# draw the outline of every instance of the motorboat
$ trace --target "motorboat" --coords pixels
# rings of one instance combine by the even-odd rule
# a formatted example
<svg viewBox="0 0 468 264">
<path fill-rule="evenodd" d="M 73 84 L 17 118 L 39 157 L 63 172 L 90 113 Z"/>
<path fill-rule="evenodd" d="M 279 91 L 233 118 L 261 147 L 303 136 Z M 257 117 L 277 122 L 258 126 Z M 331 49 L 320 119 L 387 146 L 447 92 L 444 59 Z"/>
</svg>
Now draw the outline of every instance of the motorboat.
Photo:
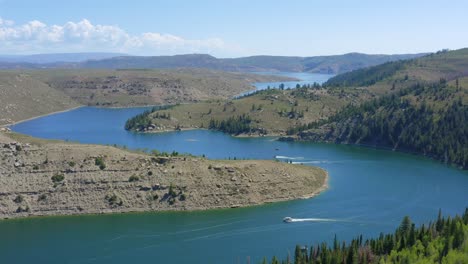
<svg viewBox="0 0 468 264">
<path fill-rule="evenodd" d="M 290 217 L 285 217 L 284 219 L 283 217 L 283 222 L 288 223 L 290 223 L 294 220 Z"/>
</svg>

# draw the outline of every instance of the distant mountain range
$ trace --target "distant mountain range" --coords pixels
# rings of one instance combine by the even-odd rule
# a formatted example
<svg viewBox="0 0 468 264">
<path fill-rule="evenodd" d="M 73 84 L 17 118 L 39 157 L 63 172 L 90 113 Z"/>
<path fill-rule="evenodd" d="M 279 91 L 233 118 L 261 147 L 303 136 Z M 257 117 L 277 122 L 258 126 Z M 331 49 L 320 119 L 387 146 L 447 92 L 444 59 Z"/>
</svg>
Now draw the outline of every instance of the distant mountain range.
<svg viewBox="0 0 468 264">
<path fill-rule="evenodd" d="M 121 56 L 125 56 L 127 54 L 117 53 L 99 53 L 96 52 L 92 53 L 63 53 L 43 54 L 21 55 L 0 55 L 0 63 L 10 63 L 15 64 L 19 63 L 40 64 L 63 63 L 73 63 L 84 62 L 90 60 L 99 60 L 104 59 Z"/>
<path fill-rule="evenodd" d="M 422 56 L 427 54 L 376 55 L 372 55 L 357 53 L 350 53 L 342 55 L 306 57 L 272 56 L 256 56 L 237 58 L 218 58 L 205 54 L 192 54 L 168 56 L 129 56 L 121 54 L 111 53 L 69 53 L 67 54 L 44 54 L 20 56 L 0 56 L 0 69 L 23 68 L 59 68 L 126 69 L 142 68 L 151 69 L 174 68 L 200 68 L 226 71 L 245 72 L 258 72 L 265 71 L 272 72 L 279 71 L 320 73 L 337 74 L 351 71 L 357 69 L 373 66 L 387 62 L 414 58 Z"/>
</svg>

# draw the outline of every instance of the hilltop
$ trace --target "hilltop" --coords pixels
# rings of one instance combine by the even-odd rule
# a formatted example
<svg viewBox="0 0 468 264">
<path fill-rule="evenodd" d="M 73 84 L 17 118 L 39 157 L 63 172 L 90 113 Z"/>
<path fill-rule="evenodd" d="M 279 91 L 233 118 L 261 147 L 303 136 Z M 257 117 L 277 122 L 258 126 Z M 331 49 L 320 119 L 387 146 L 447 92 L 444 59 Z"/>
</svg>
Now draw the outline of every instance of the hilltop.
<svg viewBox="0 0 468 264">
<path fill-rule="evenodd" d="M 87 53 L 58 53 L 42 54 L 20 55 L 0 55 L 0 62 L 20 63 L 41 64 L 63 63 L 66 62 L 82 62 L 90 60 L 98 60 L 115 57 L 121 56 L 125 56 L 127 54 L 118 53 L 96 52 L 89 52 Z"/>
<path fill-rule="evenodd" d="M 79 67 L 86 68 L 177 68 L 183 67 L 186 68 L 202 68 L 227 71 L 256 72 L 272 72 L 276 71 L 297 72 L 305 72 L 335 74 L 375 65 L 386 62 L 414 58 L 425 54 L 382 55 L 372 55 L 357 53 L 348 53 L 350 54 L 327 56 L 303 57 L 273 56 L 253 56 L 249 57 L 220 59 L 206 54 L 195 54 L 168 56 L 155 56 L 151 57 L 139 56 L 124 56 L 82 63 Z"/>
<path fill-rule="evenodd" d="M 452 51 L 442 51 L 418 58 L 409 60 L 390 62 L 375 66 L 360 69 L 330 78 L 324 85 L 327 87 L 365 87 L 370 90 L 380 93 L 390 92 L 399 89 L 406 88 L 419 82 L 439 82 L 441 78 L 449 81 L 468 76 L 468 48 Z"/>
<path fill-rule="evenodd" d="M 426 54 L 373 55 L 358 53 L 351 53 L 340 55 L 302 57 L 284 56 L 270 56 L 266 55 L 235 58 L 217 58 L 207 54 L 188 54 L 168 56 L 133 56 L 115 53 L 66 53 L 64 54 L 44 54 L 17 56 L 0 55 L 0 68 L 7 69 L 33 69 L 56 68 L 81 69 L 164 69 L 187 68 L 208 69 L 222 71 L 247 72 L 274 72 L 278 71 L 295 72 L 304 72 L 334 74 L 342 73 L 387 62 L 409 59 L 419 57 Z"/>
</svg>

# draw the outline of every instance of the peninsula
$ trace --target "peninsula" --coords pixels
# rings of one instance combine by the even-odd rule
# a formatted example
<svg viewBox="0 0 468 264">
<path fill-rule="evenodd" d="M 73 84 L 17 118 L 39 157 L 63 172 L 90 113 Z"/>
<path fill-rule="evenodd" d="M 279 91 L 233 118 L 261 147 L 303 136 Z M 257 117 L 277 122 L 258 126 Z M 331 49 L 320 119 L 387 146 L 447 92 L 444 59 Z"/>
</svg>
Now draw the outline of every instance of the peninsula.
<svg viewBox="0 0 468 264">
<path fill-rule="evenodd" d="M 32 216 L 114 213 L 148 211 L 189 210 L 240 207 L 312 197 L 327 188 L 327 173 L 320 168 L 263 160 L 211 160 L 204 158 L 173 153 L 169 155 L 151 155 L 144 153 L 132 152 L 114 147 L 106 146 L 77 144 L 59 141 L 42 140 L 4 131 L 0 136 L 0 218 L 14 218 Z"/>
</svg>

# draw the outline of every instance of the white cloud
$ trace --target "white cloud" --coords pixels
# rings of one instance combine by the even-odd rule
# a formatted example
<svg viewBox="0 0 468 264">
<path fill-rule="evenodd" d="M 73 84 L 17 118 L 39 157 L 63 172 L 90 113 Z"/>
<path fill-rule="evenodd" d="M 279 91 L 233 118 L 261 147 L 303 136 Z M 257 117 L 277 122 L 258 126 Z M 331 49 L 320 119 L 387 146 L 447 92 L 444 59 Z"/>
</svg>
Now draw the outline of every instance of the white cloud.
<svg viewBox="0 0 468 264">
<path fill-rule="evenodd" d="M 239 48 L 225 43 L 222 39 L 218 38 L 200 39 L 186 39 L 182 37 L 169 34 L 164 34 L 153 32 L 148 32 L 136 35 L 130 34 L 118 26 L 110 25 L 96 25 L 85 19 L 78 22 L 68 22 L 63 25 L 48 25 L 40 21 L 34 20 L 21 25 L 17 25 L 12 21 L 0 18 L 0 53 L 21 54 L 64 52 L 87 52 L 94 51 L 121 52 L 133 54 L 154 55 L 164 55 L 188 53 L 208 53 L 216 55 L 225 55 L 242 52 Z"/>
</svg>

